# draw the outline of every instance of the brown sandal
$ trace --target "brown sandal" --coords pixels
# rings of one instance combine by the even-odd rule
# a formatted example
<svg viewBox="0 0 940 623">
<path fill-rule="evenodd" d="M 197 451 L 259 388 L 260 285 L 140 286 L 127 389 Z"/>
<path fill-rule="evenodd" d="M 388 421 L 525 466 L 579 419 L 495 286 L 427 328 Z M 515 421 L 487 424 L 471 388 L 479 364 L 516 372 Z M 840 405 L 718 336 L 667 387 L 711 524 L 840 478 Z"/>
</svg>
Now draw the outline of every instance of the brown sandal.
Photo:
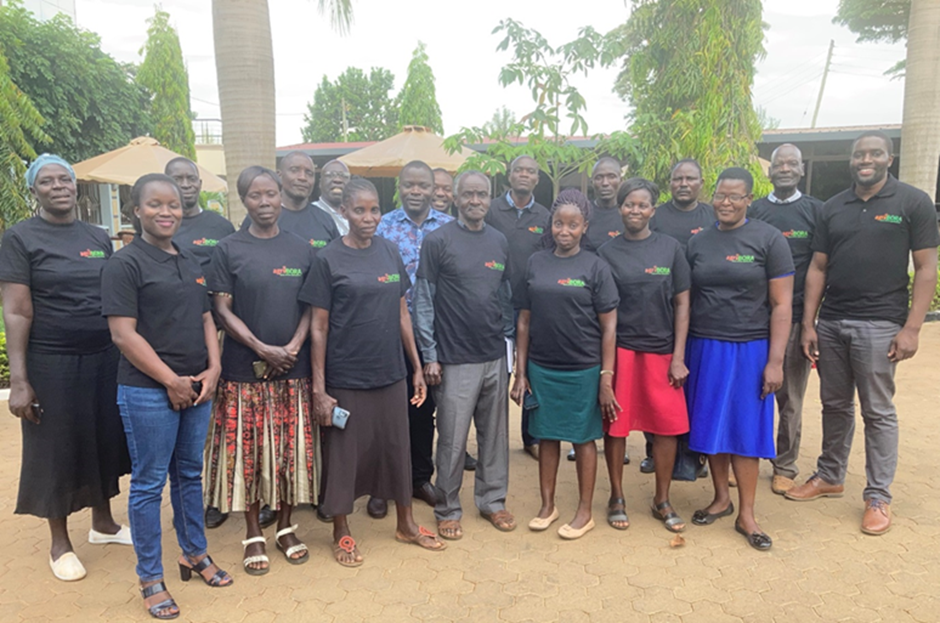
<svg viewBox="0 0 940 623">
<path fill-rule="evenodd" d="M 485 513 L 481 511 L 481 516 L 486 519 L 497 529 L 503 532 L 511 532 L 516 528 L 515 517 L 508 511 L 503 509 L 492 513 Z"/>
<path fill-rule="evenodd" d="M 462 527 L 459 520 L 442 520 L 438 522 L 438 533 L 441 538 L 454 541 L 462 539 L 463 534 Z"/>
<path fill-rule="evenodd" d="M 395 537 L 397 541 L 408 544 L 414 544 L 427 550 L 434 551 L 442 551 L 448 547 L 446 543 L 438 538 L 438 535 L 420 525 L 418 533 L 411 538 L 397 531 Z"/>
<path fill-rule="evenodd" d="M 348 567 L 357 567 L 363 565 L 363 558 L 359 552 L 355 541 L 352 536 L 347 535 L 340 538 L 339 542 L 333 544 L 333 549 L 334 559 L 343 566 Z M 358 560 L 346 561 L 342 559 L 342 552 L 349 554 L 356 554 Z"/>
</svg>

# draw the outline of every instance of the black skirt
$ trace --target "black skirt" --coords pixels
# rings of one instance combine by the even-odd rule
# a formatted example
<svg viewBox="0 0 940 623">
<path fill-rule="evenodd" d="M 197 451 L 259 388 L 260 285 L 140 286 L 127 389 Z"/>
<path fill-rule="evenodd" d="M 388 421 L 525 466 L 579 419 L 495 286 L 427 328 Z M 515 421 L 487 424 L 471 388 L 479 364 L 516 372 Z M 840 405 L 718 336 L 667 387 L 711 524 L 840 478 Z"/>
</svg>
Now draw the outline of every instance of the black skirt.
<svg viewBox="0 0 940 623">
<path fill-rule="evenodd" d="M 15 513 L 47 518 L 63 518 L 80 509 L 102 505 L 119 493 L 119 477 L 130 472 L 130 463 L 125 436 L 116 400 L 117 388 L 116 378 L 119 355 L 117 347 L 111 347 L 93 354 L 71 355 L 29 352 L 27 356 L 27 373 L 42 409 L 39 425 L 22 420 L 23 446 L 19 491 Z"/>
<path fill-rule="evenodd" d="M 411 505 L 412 489 L 407 384 L 403 379 L 393 384 L 379 389 L 361 390 L 327 388 L 327 392 L 338 401 L 338 405 L 350 412 L 346 428 L 325 427 L 320 429 L 326 431 L 325 458 L 327 483 L 322 504 L 323 512 L 329 515 L 347 515 L 352 513 L 355 499 L 365 495 L 393 501 L 402 507 Z"/>
</svg>

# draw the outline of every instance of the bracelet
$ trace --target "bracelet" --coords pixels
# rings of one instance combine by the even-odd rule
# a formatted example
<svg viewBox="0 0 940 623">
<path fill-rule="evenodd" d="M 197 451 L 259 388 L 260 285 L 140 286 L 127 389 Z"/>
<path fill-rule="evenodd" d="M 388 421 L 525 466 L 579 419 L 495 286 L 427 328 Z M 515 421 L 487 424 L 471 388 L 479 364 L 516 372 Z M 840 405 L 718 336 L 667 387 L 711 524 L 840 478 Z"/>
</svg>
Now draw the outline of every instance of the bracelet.
<svg viewBox="0 0 940 623">
<path fill-rule="evenodd" d="M 606 374 L 613 375 L 614 373 L 614 371 L 610 370 L 601 370 L 600 372 L 600 376 L 602 376 Z"/>
</svg>

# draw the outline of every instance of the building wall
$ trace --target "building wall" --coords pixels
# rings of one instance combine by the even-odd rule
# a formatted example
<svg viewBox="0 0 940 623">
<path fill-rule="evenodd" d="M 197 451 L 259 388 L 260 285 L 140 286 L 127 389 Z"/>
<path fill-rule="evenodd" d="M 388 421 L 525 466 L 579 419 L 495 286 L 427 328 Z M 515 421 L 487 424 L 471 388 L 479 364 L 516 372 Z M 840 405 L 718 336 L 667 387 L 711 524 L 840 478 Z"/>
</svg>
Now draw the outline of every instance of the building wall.
<svg viewBox="0 0 940 623">
<path fill-rule="evenodd" d="M 24 7 L 32 12 L 39 19 L 43 21 L 49 20 L 59 13 L 63 13 L 70 17 L 74 23 L 76 20 L 76 4 L 75 0 L 23 0 Z"/>
</svg>

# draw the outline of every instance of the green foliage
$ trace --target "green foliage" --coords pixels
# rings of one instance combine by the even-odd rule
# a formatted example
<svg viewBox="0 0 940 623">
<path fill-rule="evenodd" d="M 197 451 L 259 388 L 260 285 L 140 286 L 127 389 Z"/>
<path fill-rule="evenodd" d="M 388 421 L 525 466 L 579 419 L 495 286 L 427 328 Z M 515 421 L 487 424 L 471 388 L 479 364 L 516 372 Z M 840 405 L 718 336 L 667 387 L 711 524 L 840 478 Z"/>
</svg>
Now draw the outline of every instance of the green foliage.
<svg viewBox="0 0 940 623">
<path fill-rule="evenodd" d="M 602 62 L 615 57 L 624 59 L 614 90 L 633 106 L 631 132 L 637 139 L 642 160 L 636 163 L 635 172 L 667 188 L 671 164 L 682 158 L 695 157 L 703 167 L 706 189 L 711 189 L 719 172 L 730 165 L 749 168 L 757 181 L 755 195 L 767 194 L 769 185 L 757 161 L 756 142 L 761 138 L 761 127 L 752 104 L 752 87 L 756 60 L 764 55 L 761 0 L 635 0 L 629 20 L 606 36 L 602 50 Z"/>
<path fill-rule="evenodd" d="M 499 139 L 510 137 L 512 132 L 516 125 L 517 121 L 514 113 L 504 106 L 502 106 L 494 112 L 491 120 L 485 123 L 483 127 L 489 137 Z"/>
<path fill-rule="evenodd" d="M 332 83 L 324 76 L 315 93 L 313 103 L 309 104 L 302 133 L 306 142 L 379 141 L 393 135 L 397 129 L 397 114 L 389 94 L 394 84 L 394 76 L 388 69 L 373 67 L 367 77 L 361 69 L 350 67 Z"/>
<path fill-rule="evenodd" d="M 190 90 L 188 82 L 188 73 L 184 63 L 178 33 L 169 22 L 170 15 L 158 7 L 154 16 L 148 20 L 148 38 L 140 52 L 145 57 L 136 75 L 137 83 L 147 91 L 151 97 L 153 135 L 165 148 L 195 160 L 195 139 L 191 121 L 193 117 L 190 108 Z"/>
<path fill-rule="evenodd" d="M 5 332 L 0 331 L 0 387 L 9 387 L 10 381 L 10 372 L 8 356 L 7 352 Z"/>
<path fill-rule="evenodd" d="M 60 155 L 72 162 L 80 161 L 127 144 L 134 136 L 149 134 L 149 101 L 146 93 L 133 81 L 135 66 L 120 64 L 100 49 L 100 40 L 96 34 L 75 27 L 67 17 L 61 14 L 46 22 L 40 22 L 17 2 L 0 5 L 0 40 L 9 61 L 11 78 L 30 99 L 47 123 L 44 129 L 51 138 L 46 150 Z"/>
<path fill-rule="evenodd" d="M 321 14 L 329 11 L 331 25 L 335 30 L 341 34 L 347 34 L 353 21 L 353 13 L 351 0 L 318 0 L 318 9 Z"/>
<path fill-rule="evenodd" d="M 438 134 L 443 134 L 443 127 L 440 108 L 436 99 L 435 79 L 431 68 L 428 63 L 429 58 L 425 50 L 425 43 L 419 42 L 418 47 L 414 50 L 412 59 L 408 67 L 407 76 L 401 91 L 396 99 L 395 106 L 399 113 L 398 125 L 399 129 L 407 125 L 426 126 Z"/>
<path fill-rule="evenodd" d="M 48 141 L 48 137 L 42 130 L 44 121 L 30 100 L 17 86 L 11 78 L 9 68 L 2 45 L 0 45 L 0 231 L 29 216 L 29 200 L 25 182 L 26 165 L 24 161 L 33 159 L 37 156 L 34 145 Z"/>
<path fill-rule="evenodd" d="M 840 0 L 836 16 L 832 22 L 845 26 L 858 35 L 857 42 L 882 42 L 895 43 L 906 40 L 912 0 Z M 883 72 L 896 78 L 903 77 L 907 60 L 902 60 Z"/>
</svg>

